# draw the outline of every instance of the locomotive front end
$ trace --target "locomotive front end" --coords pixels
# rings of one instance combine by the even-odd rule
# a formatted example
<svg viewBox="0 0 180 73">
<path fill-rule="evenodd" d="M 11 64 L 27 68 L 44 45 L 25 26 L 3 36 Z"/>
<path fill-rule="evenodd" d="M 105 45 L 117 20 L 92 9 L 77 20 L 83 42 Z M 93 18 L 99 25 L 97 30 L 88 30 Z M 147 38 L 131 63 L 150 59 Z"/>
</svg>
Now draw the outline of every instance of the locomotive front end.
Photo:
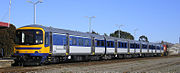
<svg viewBox="0 0 180 73">
<path fill-rule="evenodd" d="M 45 62 L 46 59 L 49 54 L 49 47 L 46 47 L 44 46 L 45 32 L 42 28 L 34 27 L 23 27 L 18 29 L 17 28 L 16 35 L 16 44 L 14 50 L 14 56 L 16 57 L 15 62 L 19 64 L 32 64 L 30 63 L 35 64 L 40 64 L 44 62 Z"/>
</svg>

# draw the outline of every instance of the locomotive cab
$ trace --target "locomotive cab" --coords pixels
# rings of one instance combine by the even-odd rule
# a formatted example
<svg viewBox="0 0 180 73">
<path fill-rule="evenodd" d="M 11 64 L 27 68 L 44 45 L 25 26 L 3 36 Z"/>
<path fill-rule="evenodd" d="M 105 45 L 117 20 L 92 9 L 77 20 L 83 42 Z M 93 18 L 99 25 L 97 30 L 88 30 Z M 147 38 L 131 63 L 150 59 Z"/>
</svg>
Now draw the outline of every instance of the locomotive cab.
<svg viewBox="0 0 180 73">
<path fill-rule="evenodd" d="M 24 63 L 30 64 L 31 63 L 36 63 L 34 64 L 45 62 L 46 59 L 49 54 L 49 48 L 51 47 L 44 45 L 45 43 L 45 31 L 43 29 L 35 27 L 23 27 L 18 29 L 17 28 L 16 34 L 16 38 L 15 42 L 16 44 L 14 50 L 14 56 L 16 57 L 15 62 L 21 63 L 25 64 Z"/>
</svg>

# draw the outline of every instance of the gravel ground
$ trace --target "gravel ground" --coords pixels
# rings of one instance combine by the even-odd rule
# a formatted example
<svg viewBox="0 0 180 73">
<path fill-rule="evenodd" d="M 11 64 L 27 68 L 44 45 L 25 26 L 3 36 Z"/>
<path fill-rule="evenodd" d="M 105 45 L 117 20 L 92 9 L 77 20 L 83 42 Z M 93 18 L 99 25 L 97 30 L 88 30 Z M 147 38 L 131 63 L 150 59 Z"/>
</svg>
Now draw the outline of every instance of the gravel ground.
<svg viewBox="0 0 180 73">
<path fill-rule="evenodd" d="M 0 73 L 3 72 L 19 72 L 36 73 L 114 73 L 125 72 L 123 73 L 130 72 L 143 72 L 156 73 L 158 72 L 163 73 L 167 72 L 174 73 L 180 73 L 180 56 L 173 56 L 169 57 L 158 57 L 142 58 L 124 59 L 115 60 L 101 61 L 84 62 L 70 63 L 54 64 L 42 66 L 36 66 L 26 67 L 22 67 L 16 66 L 18 67 L 12 67 L 8 68 L 0 69 Z"/>
<path fill-rule="evenodd" d="M 180 73 L 180 57 L 175 57 L 171 58 L 155 59 L 146 60 L 142 60 L 127 62 L 114 63 L 108 64 L 95 65 L 85 66 L 68 67 L 58 68 L 51 69 L 47 70 L 37 71 L 39 73 L 68 73 L 66 72 L 71 73 L 103 73 L 101 72 L 110 73 L 108 72 L 112 73 L 127 72 L 156 72 L 166 73 L 164 72 L 179 73 Z"/>
<path fill-rule="evenodd" d="M 0 68 L 12 67 L 11 66 L 11 64 L 15 62 L 14 61 L 13 59 L 0 59 Z"/>
</svg>

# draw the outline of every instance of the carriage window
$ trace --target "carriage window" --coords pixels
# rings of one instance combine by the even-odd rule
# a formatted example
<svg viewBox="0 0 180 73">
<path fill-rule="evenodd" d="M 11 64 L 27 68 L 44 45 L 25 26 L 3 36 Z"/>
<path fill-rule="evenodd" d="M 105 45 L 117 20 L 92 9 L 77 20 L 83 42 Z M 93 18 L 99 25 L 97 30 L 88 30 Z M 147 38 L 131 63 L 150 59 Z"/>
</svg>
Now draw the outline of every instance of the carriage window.
<svg viewBox="0 0 180 73">
<path fill-rule="evenodd" d="M 147 48 L 147 45 L 144 45 L 144 48 Z"/>
<path fill-rule="evenodd" d="M 101 42 L 100 44 L 101 41 L 97 40 L 97 46 L 100 46 Z"/>
<path fill-rule="evenodd" d="M 111 42 L 111 47 L 114 47 L 114 42 Z"/>
<path fill-rule="evenodd" d="M 124 45 L 124 48 L 127 48 L 127 43 L 124 43 L 125 47 Z"/>
<path fill-rule="evenodd" d="M 105 45 L 104 40 L 97 40 L 97 46 L 100 47 L 106 46 Z"/>
<path fill-rule="evenodd" d="M 110 47 L 110 43 L 111 42 L 107 41 L 107 46 Z"/>
<path fill-rule="evenodd" d="M 151 45 L 149 45 L 149 49 L 151 49 Z"/>
<path fill-rule="evenodd" d="M 101 46 L 105 46 L 104 41 L 101 41 Z"/>
<path fill-rule="evenodd" d="M 72 38 L 72 45 L 77 45 L 77 42 L 76 38 Z"/>
<path fill-rule="evenodd" d="M 153 49 L 153 45 L 149 45 L 149 49 Z"/>
<path fill-rule="evenodd" d="M 123 42 L 118 42 L 118 47 L 121 48 L 127 48 L 127 43 Z"/>
<path fill-rule="evenodd" d="M 158 46 L 157 45 L 157 49 L 160 50 L 160 47 Z"/>
<path fill-rule="evenodd" d="M 147 45 L 143 44 L 142 43 L 142 48 L 146 49 L 147 47 Z"/>
<path fill-rule="evenodd" d="M 88 39 L 85 39 L 85 46 L 90 46 L 89 41 Z"/>
<path fill-rule="evenodd" d="M 153 49 L 155 49 L 155 46 L 153 46 Z"/>
<path fill-rule="evenodd" d="M 130 44 L 130 48 L 134 48 L 134 45 L 136 44 Z"/>
<path fill-rule="evenodd" d="M 83 39 L 81 38 L 79 38 L 78 41 L 79 46 L 83 46 Z"/>
<path fill-rule="evenodd" d="M 120 42 L 118 42 L 118 48 L 122 47 L 121 46 Z"/>
<path fill-rule="evenodd" d="M 140 46 L 141 45 L 137 44 L 137 48 L 140 48 Z"/>
<path fill-rule="evenodd" d="M 121 47 L 124 48 L 124 43 L 121 43 Z"/>
<path fill-rule="evenodd" d="M 19 45 L 32 45 L 43 44 L 43 32 L 40 30 L 17 30 L 16 33 L 16 39 L 15 43 Z"/>
</svg>

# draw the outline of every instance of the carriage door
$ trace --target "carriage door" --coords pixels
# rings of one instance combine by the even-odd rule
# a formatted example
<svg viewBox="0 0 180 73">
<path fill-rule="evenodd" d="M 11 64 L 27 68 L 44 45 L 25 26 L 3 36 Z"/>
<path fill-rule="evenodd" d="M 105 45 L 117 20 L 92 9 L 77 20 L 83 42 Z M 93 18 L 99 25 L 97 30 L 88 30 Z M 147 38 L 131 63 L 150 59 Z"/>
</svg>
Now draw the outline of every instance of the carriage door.
<svg viewBox="0 0 180 73">
<path fill-rule="evenodd" d="M 118 42 L 119 41 L 115 40 L 115 54 L 117 54 Z"/>
<path fill-rule="evenodd" d="M 140 41 L 140 54 L 142 54 L 142 43 Z"/>
<path fill-rule="evenodd" d="M 147 51 L 149 54 L 149 42 L 147 45 Z"/>
<path fill-rule="evenodd" d="M 127 52 L 129 55 L 130 51 L 130 42 L 128 40 L 128 48 Z"/>
<path fill-rule="evenodd" d="M 105 44 L 105 50 L 104 55 L 106 55 L 107 49 L 107 42 L 105 37 L 104 36 Z"/>
<path fill-rule="evenodd" d="M 134 43 L 134 53 L 136 53 L 136 50 L 138 45 L 135 41 Z"/>
<path fill-rule="evenodd" d="M 70 46 L 69 41 L 69 34 L 67 32 L 66 37 L 66 55 L 69 55 L 69 44 Z"/>
<path fill-rule="evenodd" d="M 53 45 L 52 36 L 52 32 L 50 32 L 50 53 L 52 53 Z"/>
<path fill-rule="evenodd" d="M 91 45 L 91 54 L 94 55 L 95 53 L 95 40 L 93 36 L 91 42 L 92 42 Z"/>
</svg>

